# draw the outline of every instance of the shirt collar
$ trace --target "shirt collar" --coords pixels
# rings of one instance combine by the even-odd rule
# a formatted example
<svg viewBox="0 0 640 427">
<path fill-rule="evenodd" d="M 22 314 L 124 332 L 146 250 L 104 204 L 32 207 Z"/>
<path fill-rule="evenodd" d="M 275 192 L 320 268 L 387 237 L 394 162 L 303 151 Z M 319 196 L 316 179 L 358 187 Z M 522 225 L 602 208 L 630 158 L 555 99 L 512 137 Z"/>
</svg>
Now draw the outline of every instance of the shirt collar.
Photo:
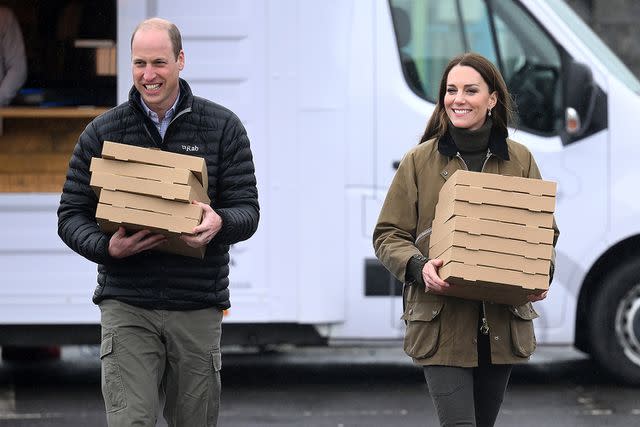
<svg viewBox="0 0 640 427">
<path fill-rule="evenodd" d="M 156 112 L 152 111 L 146 104 L 143 99 L 141 95 L 140 97 L 140 101 L 143 108 L 148 117 L 155 118 L 156 120 L 159 119 L 159 118 Z M 175 101 L 171 107 L 172 108 L 169 108 L 165 114 L 165 118 L 169 118 L 172 117 L 175 112 L 178 101 L 179 103 L 181 93 L 179 91 L 178 95 Z"/>
</svg>

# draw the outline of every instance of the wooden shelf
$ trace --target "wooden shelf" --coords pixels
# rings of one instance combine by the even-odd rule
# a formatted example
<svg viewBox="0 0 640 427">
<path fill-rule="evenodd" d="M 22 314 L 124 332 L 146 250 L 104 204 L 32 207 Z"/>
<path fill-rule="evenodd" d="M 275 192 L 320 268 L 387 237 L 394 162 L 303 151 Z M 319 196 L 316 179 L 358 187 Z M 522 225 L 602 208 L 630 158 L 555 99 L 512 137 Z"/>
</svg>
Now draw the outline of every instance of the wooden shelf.
<svg viewBox="0 0 640 427">
<path fill-rule="evenodd" d="M 91 118 L 96 117 L 110 109 L 107 107 L 8 107 L 4 108 L 0 108 L 0 117 L 5 118 Z"/>
<path fill-rule="evenodd" d="M 15 193 L 44 192 L 59 193 L 64 183 L 70 157 L 79 136 L 87 124 L 96 117 L 110 108 L 104 107 L 56 107 L 44 108 L 20 106 L 16 107 L 0 108 L 0 170 L 0 193 Z"/>
</svg>

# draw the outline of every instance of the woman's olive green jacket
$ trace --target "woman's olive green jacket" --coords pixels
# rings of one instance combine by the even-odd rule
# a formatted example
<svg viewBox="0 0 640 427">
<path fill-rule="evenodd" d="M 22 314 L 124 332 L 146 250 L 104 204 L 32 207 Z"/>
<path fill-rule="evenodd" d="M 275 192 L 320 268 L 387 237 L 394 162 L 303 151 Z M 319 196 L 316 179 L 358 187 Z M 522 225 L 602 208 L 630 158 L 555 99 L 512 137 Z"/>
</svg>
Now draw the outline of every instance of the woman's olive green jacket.
<svg viewBox="0 0 640 427">
<path fill-rule="evenodd" d="M 403 157 L 386 197 L 374 231 L 373 240 L 376 255 L 385 267 L 399 280 L 405 284 L 404 295 L 405 304 L 403 318 L 407 324 L 404 342 L 404 351 L 418 363 L 424 365 L 442 365 L 464 367 L 477 367 L 477 336 L 479 313 L 482 306 L 479 302 L 425 292 L 425 287 L 405 280 L 407 263 L 412 256 L 417 254 L 428 255 L 430 232 L 440 189 L 447 179 L 457 170 L 466 167 L 450 136 L 446 134 L 440 140 L 432 139 L 413 148 Z M 536 346 L 532 320 L 538 316 L 530 303 L 516 307 L 486 302 L 486 315 L 490 329 L 491 361 L 497 364 L 512 364 L 528 360 Z M 483 172 L 540 179 L 540 173 L 532 155 L 526 147 L 499 134 L 493 129 L 490 138 L 488 156 L 483 168 Z M 554 222 L 555 233 L 554 246 L 559 233 Z"/>
</svg>

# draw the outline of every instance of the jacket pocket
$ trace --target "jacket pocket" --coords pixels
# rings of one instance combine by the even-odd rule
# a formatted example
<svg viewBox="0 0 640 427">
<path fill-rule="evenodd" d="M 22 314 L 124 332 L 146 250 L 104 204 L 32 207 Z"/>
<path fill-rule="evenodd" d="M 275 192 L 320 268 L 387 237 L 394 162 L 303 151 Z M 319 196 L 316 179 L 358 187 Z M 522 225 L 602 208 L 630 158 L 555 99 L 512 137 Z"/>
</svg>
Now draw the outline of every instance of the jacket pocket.
<svg viewBox="0 0 640 427">
<path fill-rule="evenodd" d="M 101 342 L 100 353 L 100 357 L 102 364 L 102 389 L 106 407 L 106 411 L 109 413 L 123 409 L 127 406 L 123 381 L 121 376 L 119 364 L 114 349 L 114 337 L 111 335 L 106 335 Z"/>
<path fill-rule="evenodd" d="M 406 322 L 406 330 L 404 340 L 404 350 L 406 354 L 413 358 L 420 359 L 432 356 L 438 348 L 441 322 L 440 315 L 444 303 L 440 301 L 428 302 L 419 302 L 409 301 L 402 317 Z"/>
<path fill-rule="evenodd" d="M 510 306 L 509 309 L 512 315 L 510 322 L 512 349 L 513 353 L 520 357 L 529 357 L 535 350 L 537 345 L 533 325 L 533 319 L 537 318 L 538 314 L 534 309 L 530 302 L 520 306 Z"/>
</svg>

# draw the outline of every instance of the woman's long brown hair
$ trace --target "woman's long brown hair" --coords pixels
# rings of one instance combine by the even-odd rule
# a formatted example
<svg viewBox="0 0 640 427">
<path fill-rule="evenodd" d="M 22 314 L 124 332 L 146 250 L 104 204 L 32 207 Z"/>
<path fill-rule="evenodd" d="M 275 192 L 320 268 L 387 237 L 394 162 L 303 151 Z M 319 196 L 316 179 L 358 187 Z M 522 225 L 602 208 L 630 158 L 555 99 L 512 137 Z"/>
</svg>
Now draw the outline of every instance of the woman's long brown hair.
<svg viewBox="0 0 640 427">
<path fill-rule="evenodd" d="M 435 137 L 439 138 L 443 136 L 447 130 L 449 121 L 444 104 L 444 99 L 446 92 L 448 75 L 452 68 L 457 65 L 472 67 L 480 74 L 489 87 L 489 93 L 497 92 L 497 104 L 492 110 L 492 115 L 493 125 L 499 128 L 505 135 L 508 133 L 507 126 L 513 122 L 514 116 L 513 103 L 505 82 L 502 76 L 495 65 L 483 56 L 476 53 L 465 53 L 453 58 L 446 67 L 443 73 L 440 84 L 438 98 L 435 109 L 429 120 L 424 133 L 420 140 L 420 143 L 424 142 Z"/>
</svg>

